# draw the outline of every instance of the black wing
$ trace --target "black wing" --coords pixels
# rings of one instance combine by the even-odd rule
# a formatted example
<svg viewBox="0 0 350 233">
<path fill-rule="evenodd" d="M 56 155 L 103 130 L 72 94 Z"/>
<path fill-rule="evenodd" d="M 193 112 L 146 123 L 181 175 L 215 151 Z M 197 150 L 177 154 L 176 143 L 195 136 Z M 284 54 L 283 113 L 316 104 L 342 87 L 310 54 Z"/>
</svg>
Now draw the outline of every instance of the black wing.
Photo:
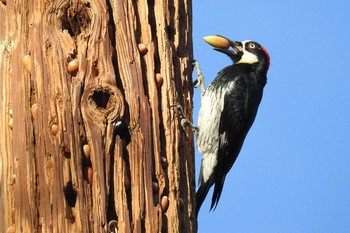
<svg viewBox="0 0 350 233">
<path fill-rule="evenodd" d="M 245 138 L 255 118 L 258 106 L 262 96 L 256 93 L 252 96 L 247 85 L 237 84 L 234 89 L 226 94 L 224 101 L 224 108 L 220 118 L 219 135 L 220 135 L 219 139 L 218 162 L 215 177 L 215 186 L 212 200 L 211 209 L 218 204 L 222 191 L 226 175 L 236 160 L 241 149 Z"/>
</svg>

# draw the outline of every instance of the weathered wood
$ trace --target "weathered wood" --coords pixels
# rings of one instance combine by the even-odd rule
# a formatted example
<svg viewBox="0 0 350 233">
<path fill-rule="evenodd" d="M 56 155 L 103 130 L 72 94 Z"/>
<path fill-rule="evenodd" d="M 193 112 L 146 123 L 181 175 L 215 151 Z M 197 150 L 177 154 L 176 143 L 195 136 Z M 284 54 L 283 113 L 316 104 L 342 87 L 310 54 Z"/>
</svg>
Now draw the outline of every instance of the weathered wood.
<svg viewBox="0 0 350 233">
<path fill-rule="evenodd" d="M 113 220 L 118 220 L 118 232 L 196 232 L 196 222 L 194 210 L 195 195 L 193 138 L 187 140 L 180 129 L 178 116 L 172 106 L 175 102 L 183 105 L 189 118 L 192 114 L 192 54 L 191 1 L 184 0 L 162 1 L 140 1 L 124 0 L 116 1 L 88 0 L 30 1 L 25 0 L 20 2 L 10 1 L 0 7 L 0 39 L 0 86 L 3 93 L 0 100 L 0 231 L 5 232 L 8 227 L 13 225 L 21 232 L 107 232 L 109 223 Z M 67 71 L 67 64 L 74 59 L 79 63 L 78 71 Z M 168 209 L 161 209 L 162 196 L 168 196 L 169 204 Z M 147 47 L 147 53 L 140 53 L 139 48 L 140 43 Z M 87 155 L 82 151 L 85 144 L 92 151 Z M 22 57 L 29 54 L 26 68 L 22 61 Z M 57 126 L 57 132 L 52 131 L 52 125 Z M 36 104 L 36 110 L 31 110 L 32 104 Z M 8 124 L 11 118 L 13 122 L 12 128 Z"/>
</svg>

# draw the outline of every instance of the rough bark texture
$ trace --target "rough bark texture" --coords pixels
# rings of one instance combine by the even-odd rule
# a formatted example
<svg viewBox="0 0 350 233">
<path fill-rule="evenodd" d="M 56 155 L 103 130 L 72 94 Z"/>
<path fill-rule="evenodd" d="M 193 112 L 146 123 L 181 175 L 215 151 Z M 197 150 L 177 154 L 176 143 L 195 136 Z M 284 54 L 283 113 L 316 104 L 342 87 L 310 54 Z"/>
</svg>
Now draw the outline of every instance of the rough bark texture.
<svg viewBox="0 0 350 233">
<path fill-rule="evenodd" d="M 192 55 L 191 0 L 150 0 L 109 0 L 14 1 L 8 0 L 6 4 L 0 3 L 0 75 L 0 110 L 0 232 L 6 232 L 7 227 L 16 226 L 18 232 L 109 232 L 114 219 L 118 221 L 118 232 L 196 232 L 196 221 L 194 207 L 195 200 L 194 149 L 192 132 L 188 141 L 180 128 L 178 115 L 171 105 L 178 103 L 184 106 L 187 117 L 191 119 L 192 111 Z M 74 59 L 80 63 L 77 72 L 67 72 L 67 64 Z M 140 53 L 138 44 L 144 44 L 149 51 L 145 54 Z M 91 153 L 83 153 L 83 147 L 90 148 Z M 21 59 L 28 54 L 27 61 Z"/>
</svg>

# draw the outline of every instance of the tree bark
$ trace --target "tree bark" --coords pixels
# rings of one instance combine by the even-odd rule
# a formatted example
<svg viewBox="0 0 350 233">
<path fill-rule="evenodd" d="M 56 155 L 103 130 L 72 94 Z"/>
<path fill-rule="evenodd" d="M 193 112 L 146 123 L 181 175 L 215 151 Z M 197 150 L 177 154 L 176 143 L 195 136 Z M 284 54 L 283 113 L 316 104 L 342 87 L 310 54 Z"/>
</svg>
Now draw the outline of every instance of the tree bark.
<svg viewBox="0 0 350 233">
<path fill-rule="evenodd" d="M 138 0 L 104 0 L 5 1 L 0 6 L 0 75 L 0 87 L 2 91 L 0 99 L 0 232 L 5 232 L 10 227 L 15 227 L 17 232 L 114 232 L 114 227 L 120 232 L 196 232 L 194 153 L 193 134 L 188 129 L 189 139 L 182 133 L 178 113 L 170 106 L 178 102 L 183 106 L 187 117 L 192 118 L 192 24 L 190 0 Z M 78 62 L 78 70 L 68 68 L 73 60 Z"/>
</svg>

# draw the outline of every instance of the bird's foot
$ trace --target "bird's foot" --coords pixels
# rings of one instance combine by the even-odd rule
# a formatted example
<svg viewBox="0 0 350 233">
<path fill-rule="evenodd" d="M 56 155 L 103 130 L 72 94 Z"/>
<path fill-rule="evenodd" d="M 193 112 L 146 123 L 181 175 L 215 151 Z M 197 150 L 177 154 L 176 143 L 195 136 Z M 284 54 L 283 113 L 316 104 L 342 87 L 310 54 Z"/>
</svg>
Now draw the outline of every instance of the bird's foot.
<svg viewBox="0 0 350 233">
<path fill-rule="evenodd" d="M 187 139 L 189 138 L 189 137 L 186 131 L 186 126 L 190 126 L 191 129 L 197 136 L 198 132 L 198 127 L 194 126 L 192 122 L 185 117 L 183 107 L 178 103 L 171 106 L 169 107 L 175 107 L 179 111 L 180 123 Z"/>
<path fill-rule="evenodd" d="M 194 82 L 195 83 L 193 83 L 196 88 L 197 88 L 203 83 L 204 85 L 204 78 L 201 72 L 201 70 L 199 64 L 197 60 L 194 60 L 192 64 L 194 65 L 197 73 L 198 77 Z"/>
<path fill-rule="evenodd" d="M 194 65 L 197 73 L 198 77 L 194 82 L 193 84 L 197 89 L 200 85 L 201 87 L 201 95 L 203 96 L 205 92 L 205 88 L 204 77 L 202 74 L 198 61 L 194 60 L 192 64 Z"/>
</svg>

